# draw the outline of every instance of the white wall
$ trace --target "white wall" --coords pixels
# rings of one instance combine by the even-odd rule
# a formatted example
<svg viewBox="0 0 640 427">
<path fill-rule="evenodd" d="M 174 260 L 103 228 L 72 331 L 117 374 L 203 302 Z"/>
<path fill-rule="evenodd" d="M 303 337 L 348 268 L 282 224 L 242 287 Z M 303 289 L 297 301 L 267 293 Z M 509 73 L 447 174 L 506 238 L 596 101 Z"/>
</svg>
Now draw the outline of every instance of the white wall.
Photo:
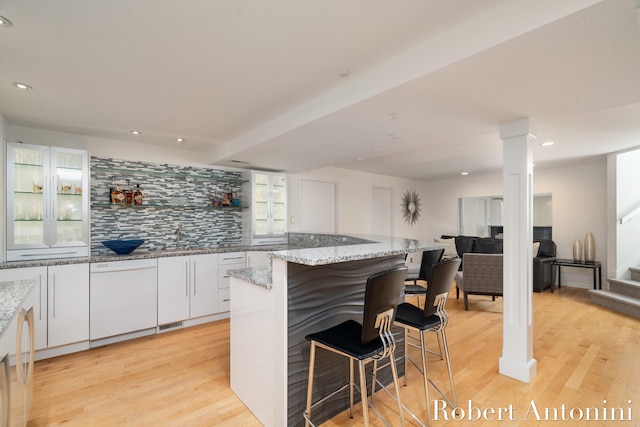
<svg viewBox="0 0 640 427">
<path fill-rule="evenodd" d="M 572 258 L 572 243 L 575 238 L 584 241 L 585 234 L 590 231 L 594 234 L 596 245 L 596 259 L 603 262 L 603 278 L 606 271 L 606 244 L 607 240 L 606 219 L 606 158 L 585 163 L 549 169 L 534 170 L 533 183 L 533 193 L 551 193 L 553 211 L 552 216 L 553 238 L 557 245 L 558 257 L 565 258 Z M 443 234 L 456 235 L 458 228 L 458 197 L 471 197 L 494 196 L 502 194 L 502 174 L 494 174 L 475 177 L 471 175 L 453 179 L 430 182 L 426 184 L 427 216 L 429 220 L 423 224 L 424 229 L 423 234 L 430 237 L 438 237 Z M 563 270 L 563 283 L 587 288 L 592 286 L 591 270 L 567 268 Z"/>
<path fill-rule="evenodd" d="M 394 236 L 418 239 L 432 238 L 425 231 L 424 225 L 430 221 L 425 205 L 430 204 L 424 190 L 426 184 L 422 182 L 375 174 L 357 172 L 336 168 L 323 168 L 303 173 L 288 175 L 288 188 L 289 220 L 293 215 L 297 221 L 288 224 L 288 231 L 293 232 L 300 231 L 298 226 L 300 191 L 300 181 L 304 179 L 332 182 L 336 183 L 337 233 L 345 233 L 370 235 L 372 227 L 372 217 L 371 210 L 374 186 L 392 189 L 392 228 Z M 402 197 L 407 190 L 415 190 L 419 195 L 421 202 L 421 214 L 417 223 L 411 226 L 404 221 L 401 207 Z"/>
</svg>

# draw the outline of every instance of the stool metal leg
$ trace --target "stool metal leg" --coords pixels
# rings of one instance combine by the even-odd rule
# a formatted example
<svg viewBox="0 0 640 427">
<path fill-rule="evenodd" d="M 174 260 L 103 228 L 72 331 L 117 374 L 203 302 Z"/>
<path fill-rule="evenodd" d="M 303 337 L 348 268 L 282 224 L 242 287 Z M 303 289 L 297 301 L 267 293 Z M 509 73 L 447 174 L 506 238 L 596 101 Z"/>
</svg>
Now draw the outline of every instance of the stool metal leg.
<svg viewBox="0 0 640 427">
<path fill-rule="evenodd" d="M 423 387 L 424 389 L 425 399 L 427 415 L 427 425 L 430 426 L 431 424 L 431 415 L 429 393 L 429 389 L 428 384 L 429 380 L 428 376 L 427 357 L 426 352 L 424 331 L 420 331 L 420 342 L 422 362 Z"/>
<path fill-rule="evenodd" d="M 444 353 L 448 371 L 450 382 L 453 400 L 454 407 L 457 407 L 457 400 L 454 383 L 451 365 L 449 349 L 448 348 L 448 342 L 445 329 L 444 328 L 440 330 L 439 335 L 441 334 L 441 337 L 443 345 Z"/>
<path fill-rule="evenodd" d="M 364 423 L 365 427 L 369 427 L 368 403 L 367 394 L 366 377 L 364 361 L 360 360 L 358 365 L 359 369 L 360 383 L 361 399 L 363 414 Z"/>
<path fill-rule="evenodd" d="M 354 392 L 354 359 L 350 357 L 349 362 L 349 371 L 350 369 L 349 376 L 349 387 L 350 399 L 349 414 L 350 418 L 353 418 L 353 414 Z"/>
<path fill-rule="evenodd" d="M 312 401 L 313 382 L 315 362 L 315 357 L 316 349 L 315 342 L 311 342 L 310 351 L 309 373 L 307 393 L 306 414 L 309 418 L 311 417 Z M 310 427 L 310 423 L 305 417 L 305 427 Z"/>
</svg>

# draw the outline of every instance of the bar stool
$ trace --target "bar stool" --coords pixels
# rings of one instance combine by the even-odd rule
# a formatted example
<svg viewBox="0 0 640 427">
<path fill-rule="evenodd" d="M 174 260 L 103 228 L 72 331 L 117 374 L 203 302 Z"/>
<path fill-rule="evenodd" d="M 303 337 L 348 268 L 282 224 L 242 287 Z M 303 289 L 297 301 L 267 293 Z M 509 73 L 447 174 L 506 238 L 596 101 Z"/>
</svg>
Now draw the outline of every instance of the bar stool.
<svg viewBox="0 0 640 427">
<path fill-rule="evenodd" d="M 421 373 L 423 377 L 425 399 L 428 419 L 428 425 L 430 425 L 431 419 L 429 392 L 428 386 L 429 382 L 443 397 L 452 408 L 457 407 L 457 403 L 446 334 L 446 327 L 448 323 L 448 317 L 445 307 L 454 278 L 461 261 L 459 258 L 447 260 L 433 266 L 429 283 L 427 287 L 424 309 L 409 303 L 403 303 L 398 306 L 394 324 L 405 329 L 405 386 L 407 379 L 407 361 L 414 365 Z M 447 365 L 452 395 L 452 401 L 433 382 L 428 376 L 426 353 L 431 351 L 425 347 L 425 332 L 435 332 Z M 409 355 L 408 346 L 420 348 L 422 360 L 420 368 Z M 410 331 L 418 333 L 419 339 L 409 336 Z M 418 345 L 408 340 L 420 341 Z"/>
<path fill-rule="evenodd" d="M 433 266 L 441 261 L 444 253 L 444 249 L 436 249 L 438 250 L 424 251 L 422 254 L 419 271 L 417 275 L 412 275 L 408 274 L 406 281 L 412 280 L 414 284 L 405 285 L 404 291 L 405 295 L 412 295 L 417 297 L 418 305 L 420 305 L 420 296 L 426 294 L 426 287 L 416 284 L 419 279 L 427 282 L 427 287 L 430 280 L 431 271 Z"/>
<path fill-rule="evenodd" d="M 360 393 L 365 427 L 369 425 L 368 405 L 387 424 L 367 396 L 365 364 L 388 357 L 392 373 L 397 404 L 402 426 L 404 422 L 398 384 L 398 378 L 394 355 L 395 340 L 391 332 L 395 313 L 399 303 L 407 271 L 405 265 L 371 275 L 367 280 L 365 291 L 363 320 L 361 324 L 354 320 L 347 320 L 335 326 L 306 336 L 311 343 L 310 354 L 306 409 L 303 414 L 306 426 L 314 425 L 311 419 L 312 409 L 349 387 L 350 409 L 350 416 L 353 417 L 354 386 Z M 315 360 L 317 346 L 349 359 L 349 382 L 312 404 Z M 354 361 L 358 361 L 360 387 L 356 385 L 354 379 Z M 390 394 L 388 389 L 373 375 L 372 388 L 375 381 Z"/>
</svg>

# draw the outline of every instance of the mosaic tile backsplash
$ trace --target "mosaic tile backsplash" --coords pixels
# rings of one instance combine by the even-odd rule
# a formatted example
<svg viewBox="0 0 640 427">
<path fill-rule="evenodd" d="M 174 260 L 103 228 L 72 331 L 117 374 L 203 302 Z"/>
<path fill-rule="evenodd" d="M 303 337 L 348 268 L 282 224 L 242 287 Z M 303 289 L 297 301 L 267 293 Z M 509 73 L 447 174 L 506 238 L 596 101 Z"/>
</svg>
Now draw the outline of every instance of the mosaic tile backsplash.
<svg viewBox="0 0 640 427">
<path fill-rule="evenodd" d="M 242 183 L 250 179 L 241 172 L 112 159 L 91 156 L 91 251 L 95 254 L 105 254 L 111 252 L 100 243 L 105 240 L 128 239 L 144 239 L 145 243 L 137 251 L 179 247 L 200 247 L 234 245 L 242 245 L 242 207 L 212 207 L 211 200 L 216 192 L 220 195 L 230 192 L 242 201 Z M 142 206 L 128 205 L 111 205 L 110 200 L 110 190 L 114 181 L 124 189 L 128 186 L 134 190 L 139 183 L 143 196 Z M 177 232 L 180 224 L 181 232 L 178 240 Z"/>
</svg>

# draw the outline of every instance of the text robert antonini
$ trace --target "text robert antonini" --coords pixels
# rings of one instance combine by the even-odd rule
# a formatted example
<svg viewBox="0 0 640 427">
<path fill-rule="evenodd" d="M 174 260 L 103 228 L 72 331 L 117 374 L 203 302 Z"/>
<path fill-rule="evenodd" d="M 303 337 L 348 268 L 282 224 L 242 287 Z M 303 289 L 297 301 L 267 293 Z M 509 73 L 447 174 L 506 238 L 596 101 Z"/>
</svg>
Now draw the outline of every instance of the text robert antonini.
<svg viewBox="0 0 640 427">
<path fill-rule="evenodd" d="M 527 407 L 517 410 L 512 403 L 506 406 L 481 408 L 474 405 L 472 400 L 467 400 L 467 406 L 449 407 L 445 400 L 433 400 L 432 420 L 471 421 L 501 421 L 508 420 L 513 421 L 520 420 L 551 421 L 633 421 L 632 400 L 627 401 L 627 406 L 609 407 L 605 399 L 601 407 L 590 406 L 586 407 L 569 406 L 562 404 L 552 407 L 541 407 L 532 399 Z"/>
</svg>

